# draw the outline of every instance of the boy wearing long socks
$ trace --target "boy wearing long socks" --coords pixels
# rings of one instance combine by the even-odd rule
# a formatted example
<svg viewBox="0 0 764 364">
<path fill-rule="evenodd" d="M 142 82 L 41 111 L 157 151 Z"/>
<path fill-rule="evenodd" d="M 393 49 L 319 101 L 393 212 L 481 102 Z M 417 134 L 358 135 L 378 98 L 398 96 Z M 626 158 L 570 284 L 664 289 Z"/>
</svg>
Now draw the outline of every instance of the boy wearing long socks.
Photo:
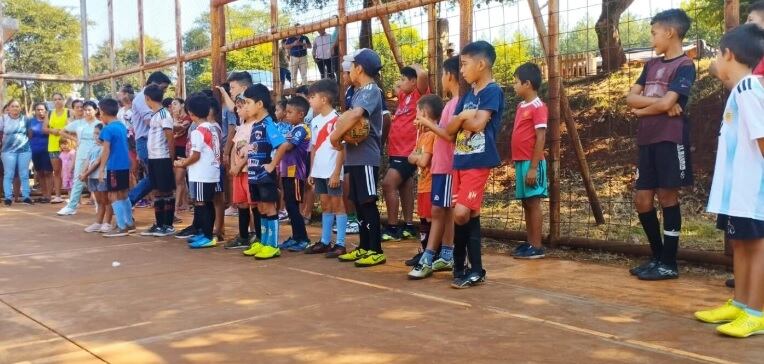
<svg viewBox="0 0 764 364">
<path fill-rule="evenodd" d="M 127 127 L 115 117 L 119 111 L 119 105 L 115 99 L 107 98 L 100 101 L 98 106 L 101 114 L 101 119 L 105 126 L 101 132 L 99 138 L 102 143 L 102 150 L 98 173 L 98 180 L 106 183 L 109 199 L 115 216 L 116 226 L 113 230 L 103 235 L 105 237 L 116 237 L 125 236 L 135 231 L 132 209 L 128 196 L 130 176 L 130 160 L 128 146 Z"/>
</svg>

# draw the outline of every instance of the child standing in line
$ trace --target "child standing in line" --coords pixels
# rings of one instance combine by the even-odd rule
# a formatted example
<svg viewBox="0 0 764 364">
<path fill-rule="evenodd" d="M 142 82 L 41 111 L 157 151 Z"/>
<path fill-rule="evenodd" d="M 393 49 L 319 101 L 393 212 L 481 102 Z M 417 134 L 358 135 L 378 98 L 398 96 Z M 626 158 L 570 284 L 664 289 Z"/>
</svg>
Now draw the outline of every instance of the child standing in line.
<svg viewBox="0 0 764 364">
<path fill-rule="evenodd" d="M 96 222 L 85 228 L 85 232 L 93 232 L 108 233 L 113 229 L 110 223 L 112 217 L 112 210 L 109 202 L 107 188 L 105 181 L 99 181 L 98 176 L 99 167 L 101 162 L 102 146 L 102 142 L 100 139 L 100 135 L 103 128 L 103 123 L 95 125 L 93 135 L 96 145 L 90 149 L 88 157 L 88 164 L 78 178 L 88 186 L 88 190 L 93 194 L 97 205 Z"/>
<path fill-rule="evenodd" d="M 116 228 L 104 234 L 103 237 L 118 237 L 125 236 L 135 231 L 132 209 L 128 196 L 131 163 L 129 151 L 128 129 L 123 122 L 116 118 L 119 108 L 117 101 L 113 99 L 107 98 L 99 101 L 99 109 L 102 121 L 105 125 L 98 139 L 102 144 L 101 160 L 97 177 L 100 183 L 105 182 L 108 192 L 108 196 L 116 221 Z"/>
</svg>

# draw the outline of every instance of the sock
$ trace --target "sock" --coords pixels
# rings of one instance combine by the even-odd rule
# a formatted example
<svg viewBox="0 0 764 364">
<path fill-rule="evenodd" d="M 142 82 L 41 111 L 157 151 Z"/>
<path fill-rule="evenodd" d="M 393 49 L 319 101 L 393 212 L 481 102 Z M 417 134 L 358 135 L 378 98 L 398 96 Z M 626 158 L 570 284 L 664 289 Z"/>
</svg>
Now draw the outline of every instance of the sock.
<svg viewBox="0 0 764 364">
<path fill-rule="evenodd" d="M 122 210 L 123 206 L 121 202 L 122 201 L 115 201 L 111 204 L 114 213 L 116 222 L 119 229 L 125 229 L 126 225 L 124 221 L 124 213 Z"/>
<path fill-rule="evenodd" d="M 657 215 L 657 211 L 654 209 L 648 212 L 639 214 L 639 220 L 648 239 L 652 253 L 653 259 L 660 259 L 663 247 L 663 243 L 660 231 L 660 224 Z"/>
<path fill-rule="evenodd" d="M 263 241 L 263 234 L 262 223 L 258 223 L 262 221 L 262 216 L 257 208 L 253 208 L 252 213 L 252 219 L 254 223 L 256 237 L 262 241 Z"/>
<path fill-rule="evenodd" d="M 419 264 L 430 266 L 432 265 L 435 252 L 431 250 L 427 249 L 425 249 L 419 261 Z"/>
<path fill-rule="evenodd" d="M 453 254 L 454 249 L 452 246 L 448 246 L 442 243 L 441 247 L 440 254 L 439 253 L 440 258 L 444 260 L 449 261 L 454 259 Z"/>
<path fill-rule="evenodd" d="M 380 219 L 379 211 L 375 201 L 369 201 L 369 202 L 361 204 L 359 210 L 363 210 L 362 217 L 363 215 L 364 223 L 368 231 L 368 249 L 380 254 L 383 253 L 381 242 Z"/>
<path fill-rule="evenodd" d="M 344 214 L 335 214 L 336 220 L 337 231 L 336 238 L 336 245 L 343 247 L 345 246 L 346 231 L 348 223 L 348 215 Z M 330 232 L 331 235 L 331 229 Z"/>
<path fill-rule="evenodd" d="M 331 213 L 324 212 L 322 215 L 322 225 L 321 242 L 325 245 L 329 245 L 331 240 L 333 222 L 334 222 L 335 215 Z M 338 235 L 340 230 L 338 226 Z"/>
<path fill-rule="evenodd" d="M 347 214 L 348 218 L 348 221 L 355 222 L 359 221 L 356 213 L 349 213 Z"/>
<path fill-rule="evenodd" d="M 264 245 L 268 245 L 270 238 L 270 230 L 267 228 L 269 227 L 268 222 L 265 216 L 261 215 L 260 219 L 260 223 L 262 235 L 261 242 Z"/>
<path fill-rule="evenodd" d="M 481 239 L 480 216 L 477 216 L 470 219 L 467 225 L 469 228 L 469 237 L 467 241 L 467 252 L 471 267 L 471 271 L 474 273 L 481 273 L 483 268 L 482 267 L 481 244 Z"/>
<path fill-rule="evenodd" d="M 671 207 L 663 208 L 664 232 L 664 245 L 661 254 L 661 261 L 666 264 L 676 268 L 676 258 L 678 247 L 679 237 L 681 229 L 681 214 L 679 204 Z"/>
<path fill-rule="evenodd" d="M 238 222 L 239 236 L 243 239 L 249 239 L 249 228 L 250 212 L 249 208 L 239 208 L 238 211 L 239 212 L 238 217 Z M 259 222 L 258 220 L 255 220 L 256 224 L 254 225 L 258 226 Z"/>
<path fill-rule="evenodd" d="M 211 201 L 207 201 L 204 206 L 202 206 L 198 209 L 203 211 L 202 215 L 201 226 L 202 232 L 204 236 L 210 239 L 213 239 L 213 229 L 215 217 L 214 205 Z"/>
<path fill-rule="evenodd" d="M 270 237 L 268 246 L 269 245 L 274 247 L 278 247 L 278 242 L 279 236 L 278 238 L 279 229 L 278 225 L 279 223 L 278 219 L 278 215 L 267 216 L 269 233 Z"/>
<path fill-rule="evenodd" d="M 165 199 L 165 226 L 172 227 L 174 223 L 175 211 L 175 207 L 176 199 L 173 197 L 168 197 L 166 198 Z"/>
<path fill-rule="evenodd" d="M 469 223 L 463 225 L 455 225 L 454 240 L 453 256 L 454 260 L 454 276 L 460 275 L 464 270 L 466 259 L 467 251 L 466 253 L 467 242 L 469 235 Z"/>
<path fill-rule="evenodd" d="M 358 211 L 359 236 L 359 249 L 369 250 L 369 230 L 362 211 Z M 360 205 L 355 205 L 358 206 Z"/>
<path fill-rule="evenodd" d="M 745 307 L 744 311 L 751 316 L 753 316 L 759 318 L 760 318 L 764 317 L 764 313 L 762 311 L 753 309 L 749 307 Z"/>
<path fill-rule="evenodd" d="M 121 201 L 122 205 L 123 216 L 123 220 L 128 227 L 130 227 L 134 225 L 132 206 L 130 201 L 129 198 L 126 198 Z"/>
<path fill-rule="evenodd" d="M 164 199 L 160 198 L 156 198 L 153 203 L 156 223 L 157 226 L 161 227 L 165 225 L 164 222 L 164 211 L 165 205 L 164 207 L 165 202 Z"/>
<path fill-rule="evenodd" d="M 746 305 L 735 300 L 732 300 L 732 305 L 738 308 L 743 309 L 747 308 L 747 305 Z"/>
<path fill-rule="evenodd" d="M 428 242 L 430 233 L 431 226 L 430 222 L 423 218 L 422 220 L 421 218 L 419 233 L 420 231 L 420 242 L 423 250 L 425 250 L 427 247 Z M 407 227 L 408 229 L 408 225 L 407 223 Z"/>
<path fill-rule="evenodd" d="M 207 218 L 206 214 L 206 210 L 204 206 L 195 205 L 194 207 L 193 216 L 194 216 L 192 225 L 197 231 L 202 230 L 202 225 L 203 225 L 202 221 Z"/>
</svg>

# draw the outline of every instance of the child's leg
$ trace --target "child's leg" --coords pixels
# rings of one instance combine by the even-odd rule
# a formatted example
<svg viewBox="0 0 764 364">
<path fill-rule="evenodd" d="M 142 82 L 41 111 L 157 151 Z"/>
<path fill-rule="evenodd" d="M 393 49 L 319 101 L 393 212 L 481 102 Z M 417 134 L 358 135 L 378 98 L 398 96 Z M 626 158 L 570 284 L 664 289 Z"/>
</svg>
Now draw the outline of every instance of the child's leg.
<svg viewBox="0 0 764 364">
<path fill-rule="evenodd" d="M 102 197 L 103 192 L 92 192 L 93 198 L 98 204 L 96 214 L 96 223 L 103 224 L 105 221 L 104 217 L 105 217 L 108 204 L 103 201 L 103 195 Z"/>
<path fill-rule="evenodd" d="M 748 253 L 746 245 L 746 241 L 740 240 L 729 240 L 733 247 L 733 271 L 736 281 L 734 291 L 734 300 L 739 303 L 748 305 L 750 301 L 750 275 L 751 269 L 750 265 L 751 260 L 746 256 Z"/>
<path fill-rule="evenodd" d="M 745 258 L 748 268 L 748 275 L 746 284 L 748 292 L 747 303 L 748 308 L 761 312 L 764 308 L 764 238 L 754 240 L 749 240 L 744 243 L 746 252 Z"/>
<path fill-rule="evenodd" d="M 250 208 L 249 204 L 248 203 L 244 204 L 239 204 L 238 207 L 239 214 L 238 215 L 238 219 L 239 237 L 242 239 L 248 239 L 249 235 L 249 228 L 251 219 Z"/>
<path fill-rule="evenodd" d="M 661 258 L 663 247 L 663 240 L 660 231 L 660 224 L 657 216 L 657 212 L 654 206 L 655 190 L 637 190 L 635 197 L 635 206 L 638 213 L 640 222 L 642 226 L 650 245 L 653 259 L 657 260 Z"/>
<path fill-rule="evenodd" d="M 212 202 L 213 208 L 214 226 L 213 230 L 217 232 L 217 236 L 224 240 L 225 236 L 225 227 L 224 223 L 225 209 L 225 194 L 222 192 L 216 192 Z"/>
<path fill-rule="evenodd" d="M 155 225 L 162 228 L 165 224 L 164 218 L 165 214 L 165 199 L 157 193 L 155 193 L 156 198 L 155 198 L 153 203 L 155 218 Z"/>
<path fill-rule="evenodd" d="M 348 216 L 345 211 L 345 207 L 341 196 L 331 196 L 329 197 L 333 213 L 336 218 L 337 231 L 336 240 L 336 245 L 345 247 L 346 233 L 348 221 Z M 331 235 L 331 225 L 328 233 Z"/>
<path fill-rule="evenodd" d="M 116 225 L 120 229 L 126 229 L 125 216 L 124 218 L 125 213 L 122 210 L 122 203 L 117 198 L 117 192 L 108 192 L 108 199 L 112 208 L 114 212 Z"/>
<path fill-rule="evenodd" d="M 175 195 L 171 192 L 170 192 L 164 196 L 165 200 L 165 206 L 164 219 L 165 223 L 164 226 L 171 227 L 173 226 L 175 215 L 175 206 L 176 202 Z"/>
<path fill-rule="evenodd" d="M 213 238 L 212 237 L 212 231 L 207 232 L 205 228 L 207 225 L 207 221 L 204 221 L 208 218 L 205 213 L 207 213 L 204 201 L 193 201 L 194 208 L 193 215 L 193 222 L 192 224 L 197 231 L 201 231 L 203 235 L 209 239 Z M 209 235 L 206 234 L 209 233 Z"/>
<path fill-rule="evenodd" d="M 413 217 L 415 194 L 414 190 L 415 190 L 416 183 L 415 179 L 412 174 L 407 180 L 400 184 L 398 191 L 400 199 L 401 211 L 406 227 L 409 228 L 413 225 Z"/>
<path fill-rule="evenodd" d="M 540 198 L 531 198 L 523 200 L 523 205 L 525 212 L 527 233 L 528 235 L 528 241 L 533 247 L 540 248 L 542 245 L 542 219 L 541 202 Z"/>
<path fill-rule="evenodd" d="M 663 213 L 664 234 L 663 239 L 663 248 L 661 252 L 661 261 L 665 264 L 674 267 L 676 266 L 676 258 L 678 247 L 681 228 L 681 213 L 678 199 L 679 193 L 679 189 L 658 189 L 658 197 Z"/>
<path fill-rule="evenodd" d="M 107 192 L 95 192 L 95 197 L 98 204 L 98 210 L 104 210 L 104 214 L 102 223 L 109 224 L 111 223 L 113 212 L 109 203 Z"/>
<path fill-rule="evenodd" d="M 276 207 L 276 202 L 258 202 L 258 207 L 261 217 L 261 224 L 263 227 L 263 244 L 274 247 L 278 247 L 278 219 Z"/>
<path fill-rule="evenodd" d="M 305 222 L 300 213 L 299 202 L 301 200 L 303 187 L 303 182 L 292 177 L 282 177 L 283 195 L 286 209 L 288 214 L 292 229 L 292 238 L 296 241 L 301 242 L 308 241 L 307 233 L 305 225 Z"/>
</svg>

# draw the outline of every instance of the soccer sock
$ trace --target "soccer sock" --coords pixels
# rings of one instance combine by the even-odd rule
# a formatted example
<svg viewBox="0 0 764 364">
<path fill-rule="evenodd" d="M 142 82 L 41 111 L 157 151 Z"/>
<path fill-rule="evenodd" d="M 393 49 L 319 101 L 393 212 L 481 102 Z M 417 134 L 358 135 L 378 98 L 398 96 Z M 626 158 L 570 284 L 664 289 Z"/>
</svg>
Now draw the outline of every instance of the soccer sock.
<svg viewBox="0 0 764 364">
<path fill-rule="evenodd" d="M 760 318 L 764 316 L 764 314 L 762 311 L 753 309 L 749 307 L 746 307 L 744 310 L 746 313 L 750 315 L 755 317 Z"/>
<path fill-rule="evenodd" d="M 270 242 L 269 245 L 274 247 L 278 247 L 279 231 L 279 227 L 278 214 L 267 217 L 269 225 Z"/>
<path fill-rule="evenodd" d="M 262 236 L 260 241 L 264 245 L 269 245 L 270 241 L 270 234 L 269 225 L 266 217 L 262 215 L 259 216 L 261 216 L 259 222 L 260 220 L 261 230 Z"/>
<path fill-rule="evenodd" d="M 676 258 L 681 228 L 681 213 L 679 204 L 674 206 L 663 208 L 664 232 L 664 245 L 661 254 L 661 261 L 665 264 L 675 267 L 676 265 Z"/>
<path fill-rule="evenodd" d="M 332 227 L 335 215 L 331 213 L 324 212 L 322 215 L 322 225 L 321 242 L 325 245 L 329 245 L 331 240 L 332 231 Z M 340 230 L 338 226 L 338 235 Z"/>
<path fill-rule="evenodd" d="M 124 211 L 122 211 L 123 205 L 120 201 L 115 201 L 111 203 L 114 213 L 116 222 L 119 229 L 124 229 L 126 228 L 126 224 L 124 221 Z"/>
<path fill-rule="evenodd" d="M 132 206 L 129 199 L 130 198 L 126 198 L 121 201 L 122 204 L 123 216 L 124 221 L 128 227 L 133 226 L 134 224 Z"/>
<path fill-rule="evenodd" d="M 358 248 L 366 250 L 370 249 L 369 248 L 369 231 L 367 223 L 363 214 L 360 203 L 354 200 L 354 206 L 357 206 L 357 211 L 356 209 L 358 219 L 359 227 L 359 244 Z"/>
<path fill-rule="evenodd" d="M 192 225 L 197 231 L 201 230 L 206 237 L 206 232 L 204 231 L 203 226 L 204 225 L 202 221 L 207 218 L 206 213 L 206 209 L 204 206 L 196 205 L 195 204 L 193 214 L 193 221 Z"/>
<path fill-rule="evenodd" d="M 213 239 L 213 229 L 215 217 L 214 205 L 211 201 L 207 201 L 204 206 L 201 206 L 200 210 L 204 211 L 203 215 L 203 219 L 201 221 L 201 226 L 204 236 L 210 239 Z"/>
<path fill-rule="evenodd" d="M 175 205 L 176 201 L 175 197 L 169 197 L 165 198 L 165 226 L 167 226 L 172 227 L 174 222 L 175 212 Z"/>
<path fill-rule="evenodd" d="M 346 231 L 348 223 L 348 215 L 344 214 L 336 214 L 336 222 L 337 228 L 336 241 L 336 245 L 344 247 L 345 243 Z M 331 237 L 331 228 L 329 231 Z"/>
<path fill-rule="evenodd" d="M 195 205 L 194 204 L 193 219 L 191 225 L 194 229 L 196 231 L 197 231 L 201 230 L 202 224 L 201 220 L 199 216 L 196 211 L 197 210 L 199 206 Z"/>
<path fill-rule="evenodd" d="M 663 243 L 660 231 L 660 223 L 659 223 L 656 210 L 652 209 L 651 211 L 639 214 L 639 220 L 648 239 L 652 253 L 653 259 L 660 259 L 663 247 Z"/>
<path fill-rule="evenodd" d="M 444 260 L 449 261 L 454 259 L 453 253 L 454 251 L 452 246 L 448 246 L 444 244 L 441 244 L 441 249 L 439 254 L 440 258 Z"/>
<path fill-rule="evenodd" d="M 153 205 L 154 205 L 154 211 L 155 215 L 156 225 L 160 227 L 164 226 L 164 207 L 165 202 L 164 199 L 160 198 L 155 198 Z"/>
<path fill-rule="evenodd" d="M 430 233 L 431 226 L 430 222 L 423 218 L 422 217 L 420 224 L 419 233 L 420 231 L 420 242 L 423 250 L 425 250 L 427 247 L 428 242 Z"/>
<path fill-rule="evenodd" d="M 245 240 L 249 239 L 249 228 L 250 212 L 249 208 L 238 208 L 238 220 L 239 236 Z M 258 226 L 259 222 L 258 220 L 255 220 L 256 224 L 254 225 Z"/>
<path fill-rule="evenodd" d="M 743 309 L 747 308 L 747 305 L 742 303 L 735 300 L 732 300 L 732 305 L 738 308 Z"/>
<path fill-rule="evenodd" d="M 263 238 L 263 232 L 261 223 L 260 223 L 262 219 L 262 216 L 257 208 L 253 208 L 252 211 L 252 219 L 254 223 L 255 233 L 256 237 L 262 242 Z"/>
<path fill-rule="evenodd" d="M 453 256 L 454 260 L 454 269 L 453 271 L 455 276 L 460 275 L 464 271 L 466 259 L 467 251 L 466 253 L 467 242 L 469 235 L 469 223 L 463 225 L 455 225 L 454 240 Z"/>
<path fill-rule="evenodd" d="M 435 252 L 431 250 L 427 249 L 425 249 L 419 261 L 419 264 L 430 266 L 432 265 L 435 254 Z"/>
<path fill-rule="evenodd" d="M 481 245 L 482 235 L 481 237 L 480 216 L 476 216 L 471 218 L 467 225 L 469 228 L 469 237 L 467 241 L 467 252 L 471 267 L 471 271 L 475 273 L 481 273 L 483 268 L 482 266 Z"/>
<path fill-rule="evenodd" d="M 369 201 L 369 202 L 361 204 L 359 210 L 363 210 L 362 214 L 368 231 L 368 249 L 380 254 L 383 253 L 381 242 L 380 219 L 379 211 L 375 201 Z"/>
</svg>

